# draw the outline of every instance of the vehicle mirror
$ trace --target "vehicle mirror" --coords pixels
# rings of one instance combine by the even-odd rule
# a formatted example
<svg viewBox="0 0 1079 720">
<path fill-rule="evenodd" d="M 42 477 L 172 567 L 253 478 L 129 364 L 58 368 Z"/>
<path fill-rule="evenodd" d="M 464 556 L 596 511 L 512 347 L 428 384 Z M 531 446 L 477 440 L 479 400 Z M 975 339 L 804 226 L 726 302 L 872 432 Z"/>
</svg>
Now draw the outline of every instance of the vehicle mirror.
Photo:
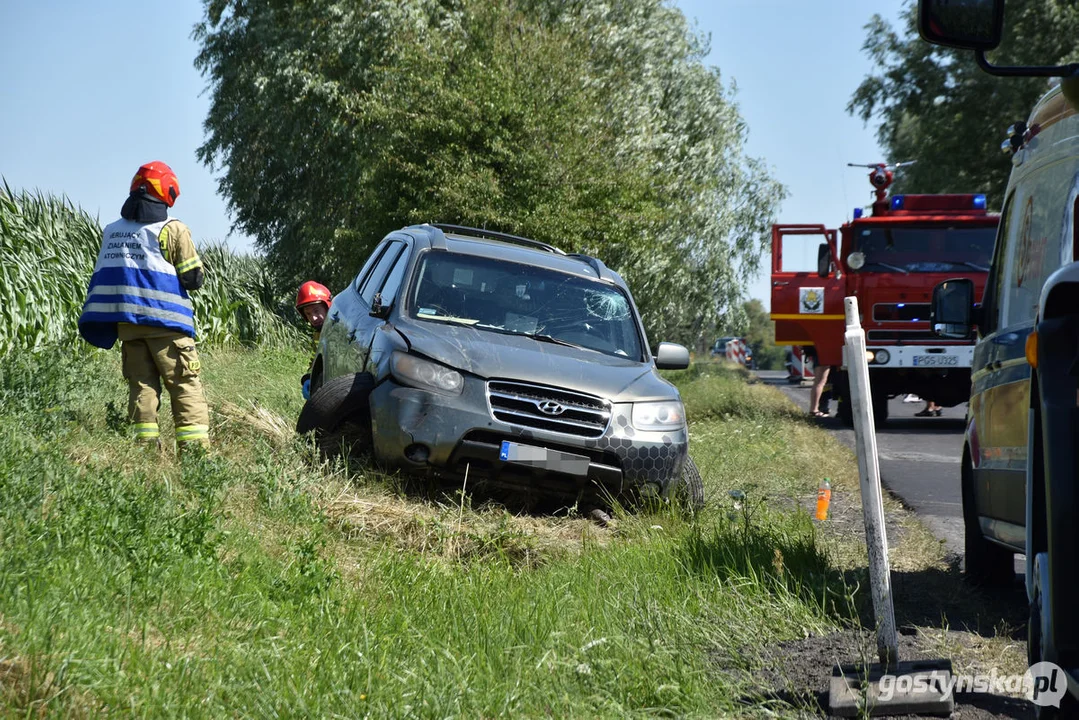
<svg viewBox="0 0 1079 720">
<path fill-rule="evenodd" d="M 1001 41 L 1003 24 L 1004 0 L 918 0 L 918 29 L 922 38 L 931 43 L 951 47 L 987 51 L 998 47 Z"/>
<path fill-rule="evenodd" d="M 930 319 L 934 334 L 944 338 L 965 339 L 970 338 L 973 323 L 974 287 L 973 281 L 966 279 L 951 279 L 938 284 L 933 291 Z"/>
<path fill-rule="evenodd" d="M 687 348 L 678 344 L 666 342 L 660 342 L 655 355 L 655 364 L 658 369 L 677 370 L 689 368 L 689 352 Z"/>
<path fill-rule="evenodd" d="M 376 293 L 372 299 L 371 309 L 369 313 L 370 316 L 385 319 L 388 317 L 392 306 L 382 304 L 382 298 L 381 293 Z"/>
<path fill-rule="evenodd" d="M 821 243 L 818 248 L 818 256 L 817 260 L 818 274 L 821 278 L 827 278 L 831 273 L 832 262 L 831 257 L 831 252 L 828 243 Z"/>
</svg>

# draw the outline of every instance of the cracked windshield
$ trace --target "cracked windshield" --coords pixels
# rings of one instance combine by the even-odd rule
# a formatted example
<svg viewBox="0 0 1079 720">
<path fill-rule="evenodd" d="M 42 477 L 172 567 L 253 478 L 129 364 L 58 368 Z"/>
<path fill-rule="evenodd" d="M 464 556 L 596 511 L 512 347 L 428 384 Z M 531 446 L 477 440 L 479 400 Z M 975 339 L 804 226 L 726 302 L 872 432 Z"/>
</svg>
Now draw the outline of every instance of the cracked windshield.
<svg viewBox="0 0 1079 720">
<path fill-rule="evenodd" d="M 454 253 L 429 252 L 424 258 L 413 293 L 412 312 L 417 319 L 458 323 L 489 331 L 528 336 L 536 340 L 580 347 L 626 358 L 640 359 L 641 343 L 627 297 L 615 286 L 533 266 Z"/>
</svg>

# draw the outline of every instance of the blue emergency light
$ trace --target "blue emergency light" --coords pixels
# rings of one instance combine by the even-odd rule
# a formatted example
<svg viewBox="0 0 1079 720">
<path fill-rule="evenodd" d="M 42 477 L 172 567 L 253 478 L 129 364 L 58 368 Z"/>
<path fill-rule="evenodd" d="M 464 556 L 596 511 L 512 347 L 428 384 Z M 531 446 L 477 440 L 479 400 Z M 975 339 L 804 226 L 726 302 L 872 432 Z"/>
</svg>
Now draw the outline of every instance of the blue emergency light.
<svg viewBox="0 0 1079 720">
<path fill-rule="evenodd" d="M 901 195 L 892 196 L 891 207 L 892 210 L 898 210 L 903 209 L 905 198 L 905 196 Z"/>
<path fill-rule="evenodd" d="M 974 209 L 984 210 L 987 206 L 987 199 L 985 194 L 976 194 L 973 198 L 973 205 Z"/>
<path fill-rule="evenodd" d="M 853 219 L 860 219 L 863 215 L 863 209 L 860 207 L 858 207 L 853 210 Z"/>
</svg>

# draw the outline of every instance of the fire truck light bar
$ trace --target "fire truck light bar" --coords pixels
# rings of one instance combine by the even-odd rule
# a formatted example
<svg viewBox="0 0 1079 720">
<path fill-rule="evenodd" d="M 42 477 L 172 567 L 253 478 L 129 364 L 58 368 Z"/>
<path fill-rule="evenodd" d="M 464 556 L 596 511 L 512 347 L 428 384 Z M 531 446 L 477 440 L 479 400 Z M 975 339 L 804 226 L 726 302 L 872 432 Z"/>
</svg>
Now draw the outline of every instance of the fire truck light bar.
<svg viewBox="0 0 1079 720">
<path fill-rule="evenodd" d="M 863 214 L 863 209 L 860 207 L 858 207 L 853 209 L 853 219 L 857 219 L 861 218 Z"/>
<path fill-rule="evenodd" d="M 922 211 L 944 211 L 987 210 L 987 196 L 983 194 L 945 194 L 943 195 L 896 195 L 891 198 L 891 210 Z"/>
</svg>

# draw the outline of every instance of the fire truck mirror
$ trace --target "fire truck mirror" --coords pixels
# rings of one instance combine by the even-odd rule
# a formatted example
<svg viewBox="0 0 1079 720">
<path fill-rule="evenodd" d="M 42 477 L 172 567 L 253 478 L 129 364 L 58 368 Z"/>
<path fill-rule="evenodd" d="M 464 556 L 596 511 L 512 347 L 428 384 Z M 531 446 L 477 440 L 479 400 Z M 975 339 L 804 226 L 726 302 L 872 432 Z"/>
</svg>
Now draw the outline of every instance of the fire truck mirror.
<svg viewBox="0 0 1079 720">
<path fill-rule="evenodd" d="M 822 279 L 830 276 L 832 268 L 831 252 L 828 243 L 821 243 L 818 248 L 818 256 L 817 260 L 818 274 Z"/>
<path fill-rule="evenodd" d="M 933 293 L 930 319 L 934 334 L 944 338 L 965 339 L 971 336 L 973 321 L 974 289 L 973 281 L 965 279 L 953 279 L 942 282 L 935 287 Z"/>
<path fill-rule="evenodd" d="M 951 47 L 985 51 L 994 49 L 1001 43 L 1004 9 L 1004 0 L 964 0 L 960 3 L 953 0 L 918 0 L 918 28 L 921 35 L 928 42 Z"/>
</svg>

